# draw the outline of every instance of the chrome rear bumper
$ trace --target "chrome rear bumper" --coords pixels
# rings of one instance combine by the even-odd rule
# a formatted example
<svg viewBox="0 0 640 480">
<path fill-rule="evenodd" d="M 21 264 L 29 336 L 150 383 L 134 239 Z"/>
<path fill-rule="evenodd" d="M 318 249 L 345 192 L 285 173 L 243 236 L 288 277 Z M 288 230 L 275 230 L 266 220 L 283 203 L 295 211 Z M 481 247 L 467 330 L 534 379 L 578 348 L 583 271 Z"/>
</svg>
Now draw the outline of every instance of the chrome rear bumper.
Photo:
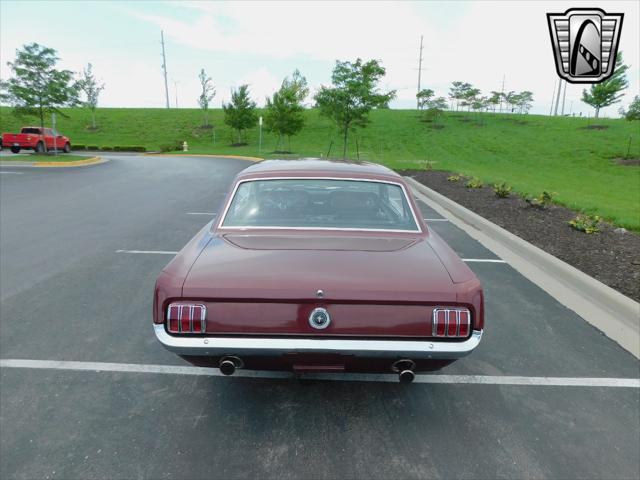
<svg viewBox="0 0 640 480">
<path fill-rule="evenodd" d="M 482 330 L 474 330 L 469 338 L 461 342 L 449 342 L 426 340 L 390 340 L 317 338 L 234 337 L 218 336 L 196 337 L 182 337 L 170 335 L 166 332 L 164 325 L 154 324 L 154 330 L 157 338 L 168 350 L 180 355 L 205 356 L 225 356 L 229 355 L 242 356 L 278 356 L 293 353 L 310 353 L 351 355 L 360 357 L 387 358 L 403 357 L 415 359 L 454 359 L 464 357 L 476 348 L 482 337 Z"/>
</svg>

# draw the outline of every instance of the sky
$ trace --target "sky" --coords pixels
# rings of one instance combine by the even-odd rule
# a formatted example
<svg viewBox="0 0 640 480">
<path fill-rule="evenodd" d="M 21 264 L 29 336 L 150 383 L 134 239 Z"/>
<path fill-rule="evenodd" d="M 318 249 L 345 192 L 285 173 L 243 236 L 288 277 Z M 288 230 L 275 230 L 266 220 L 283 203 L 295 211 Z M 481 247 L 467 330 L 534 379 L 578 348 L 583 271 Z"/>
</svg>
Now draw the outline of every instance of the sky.
<svg viewBox="0 0 640 480">
<path fill-rule="evenodd" d="M 196 107 L 199 93 L 198 74 L 202 68 L 213 78 L 217 93 L 213 101 L 214 108 L 229 100 L 231 89 L 246 83 L 259 106 L 280 86 L 282 79 L 298 68 L 307 79 L 312 93 L 322 85 L 329 85 L 335 60 L 378 59 L 387 70 L 381 86 L 398 91 L 391 108 L 415 108 L 420 37 L 424 36 L 422 87 L 434 89 L 438 96 L 447 96 L 451 81 L 469 81 L 486 95 L 492 90 L 508 90 L 534 92 L 532 113 L 549 114 L 554 90 L 558 83 L 545 14 L 563 12 L 570 7 L 599 7 L 610 13 L 625 13 L 619 46 L 629 69 L 629 85 L 622 103 L 601 110 L 602 116 L 617 116 L 620 105 L 626 106 L 640 91 L 640 1 L 593 2 L 531 1 L 316 2 L 102 1 L 58 1 L 0 0 L 0 78 L 7 79 L 11 72 L 7 64 L 15 58 L 16 49 L 33 41 L 58 50 L 60 67 L 79 72 L 90 61 L 97 76 L 106 84 L 99 101 L 102 107 L 165 107 L 165 95 L 161 64 L 160 30 L 164 33 L 171 107 Z M 565 113 L 593 114 L 593 109 L 580 101 L 583 85 L 567 85 Z"/>
</svg>

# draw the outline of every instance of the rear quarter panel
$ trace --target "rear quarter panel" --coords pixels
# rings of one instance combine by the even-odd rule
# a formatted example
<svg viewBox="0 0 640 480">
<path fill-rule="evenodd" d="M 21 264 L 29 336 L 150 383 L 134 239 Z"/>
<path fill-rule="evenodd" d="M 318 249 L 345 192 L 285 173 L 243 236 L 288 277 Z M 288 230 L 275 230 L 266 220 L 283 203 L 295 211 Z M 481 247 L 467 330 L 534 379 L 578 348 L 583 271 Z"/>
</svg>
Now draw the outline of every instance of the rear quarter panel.
<svg viewBox="0 0 640 480">
<path fill-rule="evenodd" d="M 213 221 L 205 225 L 182 249 L 163 269 L 156 282 L 154 293 L 154 300 L 153 317 L 154 323 L 164 323 L 163 312 L 166 306 L 173 299 L 179 299 L 182 295 L 182 289 L 186 276 L 197 258 L 212 238 L 211 227 Z"/>
</svg>

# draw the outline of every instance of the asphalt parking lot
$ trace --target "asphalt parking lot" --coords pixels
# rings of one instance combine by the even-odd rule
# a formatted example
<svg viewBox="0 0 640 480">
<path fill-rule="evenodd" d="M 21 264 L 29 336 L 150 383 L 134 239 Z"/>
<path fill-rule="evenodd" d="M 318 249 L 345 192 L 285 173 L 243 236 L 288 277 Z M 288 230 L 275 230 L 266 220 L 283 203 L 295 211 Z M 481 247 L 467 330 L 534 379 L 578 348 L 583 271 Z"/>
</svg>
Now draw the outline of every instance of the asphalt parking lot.
<svg viewBox="0 0 640 480">
<path fill-rule="evenodd" d="M 562 305 L 425 205 L 421 204 L 427 223 L 468 262 L 483 283 L 486 297 L 486 333 L 475 353 L 441 371 L 448 383 L 400 384 L 368 378 L 331 381 L 197 375 L 148 366 L 185 366 L 183 361 L 163 349 L 154 338 L 150 319 L 153 284 L 163 265 L 215 214 L 234 174 L 250 164 L 244 160 L 191 157 L 114 156 L 109 163 L 86 168 L 58 169 L 0 167 L 0 360 L 0 478 L 640 478 L 640 388 L 617 385 L 618 380 L 639 378 L 639 361 Z M 517 386 L 499 379 L 550 377 L 554 380 Z M 128 372 L 101 363 L 137 365 Z M 38 360 L 32 364 L 13 363 L 9 360 Z M 570 385 L 577 377 L 581 386 Z"/>
</svg>

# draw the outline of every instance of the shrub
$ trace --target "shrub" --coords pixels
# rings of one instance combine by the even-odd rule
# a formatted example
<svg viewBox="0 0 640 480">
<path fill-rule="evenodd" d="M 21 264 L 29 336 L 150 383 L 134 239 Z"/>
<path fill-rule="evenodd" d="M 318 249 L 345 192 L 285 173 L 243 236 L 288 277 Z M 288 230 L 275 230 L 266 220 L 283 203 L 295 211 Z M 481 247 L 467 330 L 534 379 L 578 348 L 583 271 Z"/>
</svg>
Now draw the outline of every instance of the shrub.
<svg viewBox="0 0 640 480">
<path fill-rule="evenodd" d="M 544 191 L 537 197 L 528 197 L 524 200 L 531 206 L 537 208 L 544 209 L 548 207 L 552 202 L 553 198 L 556 194 L 552 192 Z"/>
<path fill-rule="evenodd" d="M 461 175 L 457 174 L 455 174 L 448 177 L 447 178 L 448 181 L 451 182 L 457 182 L 461 180 Z"/>
<path fill-rule="evenodd" d="M 86 145 L 80 144 L 72 144 L 71 146 L 72 150 L 76 151 L 77 150 L 85 150 L 87 149 Z"/>
<path fill-rule="evenodd" d="M 502 183 L 497 183 L 493 185 L 493 189 L 496 195 L 500 198 L 505 198 L 509 196 L 512 189 L 512 187 L 505 182 L 500 182 Z"/>
<path fill-rule="evenodd" d="M 171 144 L 163 144 L 159 146 L 160 151 L 163 152 L 179 151 L 182 150 L 182 143 L 177 141 Z"/>
<path fill-rule="evenodd" d="M 113 147 L 109 146 L 104 146 L 100 147 L 100 150 L 103 151 L 112 151 L 114 150 Z"/>
<path fill-rule="evenodd" d="M 114 151 L 127 152 L 145 152 L 147 148 L 140 146 L 114 146 L 113 149 Z"/>
<path fill-rule="evenodd" d="M 568 222 L 570 226 L 576 230 L 584 232 L 588 234 L 597 233 L 601 230 L 599 230 L 600 217 L 596 215 L 584 214 L 578 214 L 576 217 Z"/>
<path fill-rule="evenodd" d="M 481 188 L 484 186 L 483 181 L 476 177 L 472 177 L 465 185 L 466 187 L 472 189 L 476 189 Z"/>
<path fill-rule="evenodd" d="M 89 145 L 86 147 L 88 151 L 89 150 L 95 151 L 99 150 L 99 147 L 96 145 Z"/>
<path fill-rule="evenodd" d="M 624 114 L 625 118 L 630 121 L 633 120 L 640 120 L 640 96 L 636 95 L 633 100 L 628 109 Z"/>
</svg>

